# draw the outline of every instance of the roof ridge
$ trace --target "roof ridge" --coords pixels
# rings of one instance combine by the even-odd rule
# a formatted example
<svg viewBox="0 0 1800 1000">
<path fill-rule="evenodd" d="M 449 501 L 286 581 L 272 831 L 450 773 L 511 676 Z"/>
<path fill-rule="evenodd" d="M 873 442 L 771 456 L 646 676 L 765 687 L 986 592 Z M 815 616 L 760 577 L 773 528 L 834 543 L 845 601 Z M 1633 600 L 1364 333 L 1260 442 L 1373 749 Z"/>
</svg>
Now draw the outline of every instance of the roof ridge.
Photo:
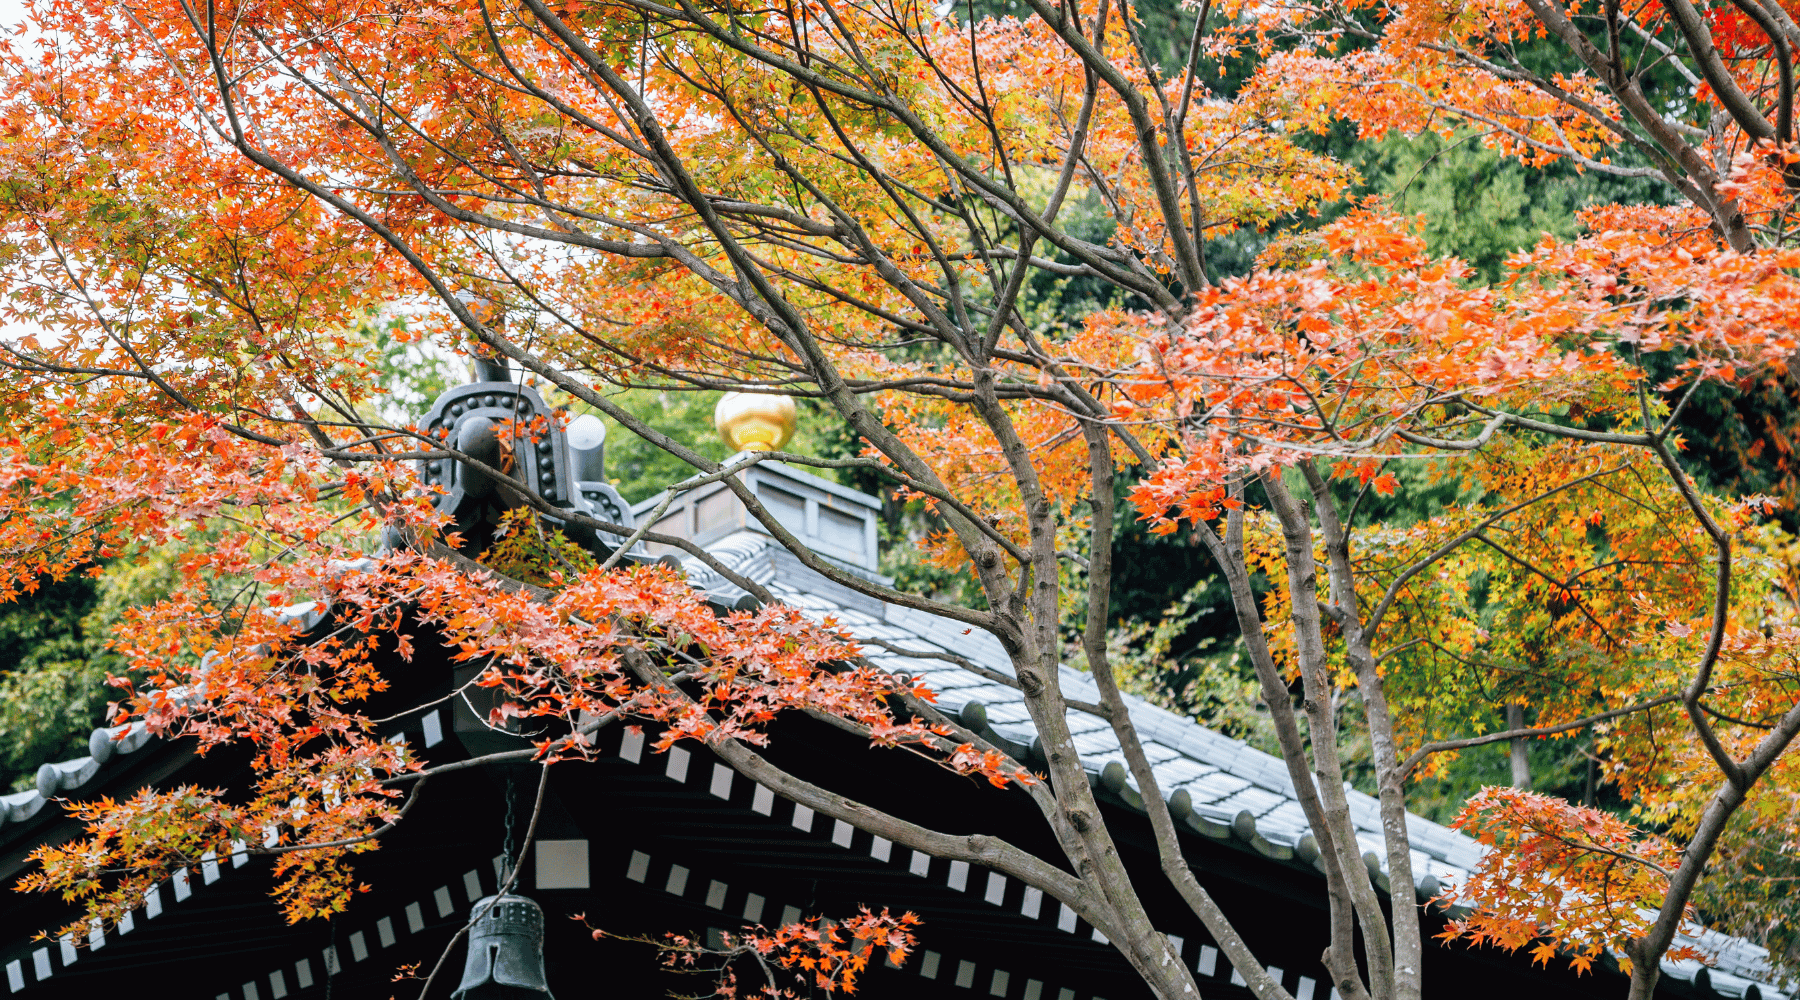
<svg viewBox="0 0 1800 1000">
<path fill-rule="evenodd" d="M 1152 765 L 1175 818 L 1205 837 L 1229 841 L 1270 858 L 1317 868 L 1318 850 L 1300 808 L 1285 760 L 1144 699 L 1131 697 L 1129 710 L 1148 751 L 1162 750 Z M 928 654 L 916 659 L 874 648 L 864 654 L 872 663 L 923 678 L 940 694 L 940 706 L 1004 748 L 1022 754 L 1030 752 L 1030 735 L 1021 740 L 1007 734 L 1027 722 L 1018 690 L 980 676 L 951 661 L 929 658 L 931 650 L 973 660 L 1007 675 L 1012 669 L 993 636 L 921 611 L 877 602 L 807 567 L 773 540 L 757 536 L 764 544 L 754 554 L 775 553 L 762 564 L 732 566 L 811 615 L 836 618 L 854 633 Z M 1746 940 L 1710 930 L 1701 936 L 1715 959 L 1713 968 L 1663 961 L 1664 972 L 1675 979 L 1702 983 L 1727 996 L 1746 997 L 1752 987 L 1765 1000 L 1788 1000 L 1771 982 L 1766 950 Z M 1422 899 L 1436 898 L 1447 880 L 1462 881 L 1485 849 L 1473 837 L 1407 810 L 1408 838 L 1414 851 L 1415 893 Z M 1077 750 L 1092 783 L 1141 810 L 1143 797 L 1130 784 L 1116 738 L 1102 719 L 1079 729 L 1071 717 Z M 1380 836 L 1379 799 L 1347 786 L 1353 821 L 1377 886 L 1390 892 Z M 1074 696 L 1098 696 L 1090 674 L 1064 663 L 1058 674 Z M 706 585 L 717 575 L 695 571 L 696 584 L 732 599 L 742 592 L 731 586 Z M 692 558 L 684 562 L 692 571 L 702 566 Z"/>
</svg>

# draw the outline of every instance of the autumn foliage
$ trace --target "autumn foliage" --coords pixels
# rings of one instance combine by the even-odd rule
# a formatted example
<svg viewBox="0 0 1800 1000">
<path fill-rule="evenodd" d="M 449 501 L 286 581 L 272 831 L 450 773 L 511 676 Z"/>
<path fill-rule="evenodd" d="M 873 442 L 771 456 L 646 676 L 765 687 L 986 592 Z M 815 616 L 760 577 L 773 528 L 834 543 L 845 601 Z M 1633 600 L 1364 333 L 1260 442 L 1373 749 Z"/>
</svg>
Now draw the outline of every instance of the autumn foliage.
<svg viewBox="0 0 1800 1000">
<path fill-rule="evenodd" d="M 713 978 L 713 995 L 725 1000 L 754 997 L 784 1000 L 812 995 L 812 991 L 854 993 L 858 978 L 873 960 L 882 960 L 899 967 L 914 949 L 920 917 L 910 912 L 895 916 L 885 909 L 877 913 L 864 906 L 858 914 L 843 920 L 813 917 L 773 929 L 758 926 L 720 935 L 717 940 L 700 940 L 675 932 L 658 939 L 632 938 L 653 947 L 663 965 L 673 971 Z M 760 976 L 740 975 L 735 959 L 751 957 Z M 593 938 L 615 937 L 600 929 L 594 929 Z"/>
<path fill-rule="evenodd" d="M 40 1 L 2 61 L 0 171 L 5 316 L 30 328 L 0 347 L 0 595 L 121 560 L 169 562 L 176 585 L 119 629 L 118 714 L 200 745 L 253 748 L 255 788 L 157 790 L 73 807 L 88 836 L 41 850 L 25 888 L 59 892 L 114 922 L 157 880 L 207 854 L 275 853 L 278 901 L 293 920 L 342 910 L 356 882 L 349 856 L 373 850 L 429 776 L 364 710 L 404 677 L 416 642 L 441 643 L 502 697 L 494 718 L 545 722 L 530 760 L 577 767 L 600 725 L 647 725 L 750 769 L 774 719 L 801 711 L 1033 798 L 1066 854 L 1045 860 L 1010 847 L 979 859 L 1076 907 L 1164 998 L 1195 989 L 1116 861 L 1087 778 L 1072 752 L 1038 776 L 934 709 L 930 690 L 867 665 L 845 632 L 771 600 L 719 617 L 672 568 L 601 561 L 546 529 L 553 517 L 616 543 L 629 529 L 555 506 L 491 467 L 521 497 L 496 546 L 474 561 L 437 507 L 424 463 L 475 460 L 394 404 L 369 323 L 404 314 L 400 341 L 445 356 L 506 360 L 560 406 L 604 413 L 765 511 L 731 474 L 617 405 L 614 387 L 779 392 L 807 397 L 853 433 L 857 455 L 779 457 L 879 476 L 934 517 L 924 553 L 982 595 L 977 607 L 851 575 L 812 555 L 770 515 L 765 528 L 806 564 L 850 589 L 998 636 L 1044 746 L 1069 744 L 1059 664 L 1089 670 L 1147 809 L 1173 890 L 1201 916 L 1214 904 L 1191 875 L 1107 657 L 1111 555 L 1126 517 L 1194 537 L 1216 560 L 1325 872 L 1334 921 L 1325 963 L 1346 1000 L 1421 997 L 1421 910 L 1378 901 L 1347 814 L 1338 706 L 1356 703 L 1381 804 L 1387 877 L 1402 895 L 1417 880 L 1405 831 L 1408 784 L 1467 748 L 1501 738 L 1584 737 L 1628 817 L 1496 789 L 1473 800 L 1460 823 L 1492 849 L 1455 898 L 1477 905 L 1454 934 L 1586 965 L 1616 953 L 1646 999 L 1699 894 L 1752 905 L 1732 927 L 1765 926 L 1775 874 L 1753 844 L 1792 826 L 1800 561 L 1766 500 L 1711 494 L 1685 459 L 1681 421 L 1695 391 L 1789 377 L 1800 334 L 1791 13 L 1778 3 L 1343 2 L 1201 3 L 1158 23 L 1130 4 L 1026 1 L 1015 18 L 866 0 L 818 0 L 766 10 L 699 2 Z M 1520 249 L 1496 285 L 1426 247 L 1416 222 L 1374 201 L 1316 220 L 1356 178 L 1316 140 L 1345 121 L 1365 137 L 1474 128 L 1506 155 L 1665 185 L 1661 202 L 1584 209 L 1584 236 Z M 734 936 L 728 951 L 813 972 L 821 989 L 851 988 L 872 946 L 905 953 L 914 921 L 881 915 Z M 1286 996 L 1227 922 L 1207 927 L 1261 1000 Z M 1247 274 L 1220 276 L 1207 249 L 1256 232 L 1268 238 Z M 1527 732 L 1493 732 L 1504 704 L 1534 707 Z M 1410 516 L 1388 500 L 1411 489 L 1451 498 Z M 795 796 L 814 794 L 772 769 L 758 778 Z M 953 850 L 911 826 L 895 842 Z"/>
<path fill-rule="evenodd" d="M 1471 884 L 1458 887 L 1457 898 L 1475 908 L 1469 917 L 1449 923 L 1442 936 L 1514 950 L 1526 948 L 1537 963 L 1566 960 L 1586 972 L 1597 958 L 1645 934 L 1666 892 L 1668 871 L 1678 863 L 1679 848 L 1604 812 L 1529 792 L 1497 787 L 1485 789 L 1467 804 L 1458 825 L 1473 832 L 1489 848 L 1491 861 Z M 1692 945 L 1674 949 L 1671 958 L 1706 958 Z"/>
</svg>

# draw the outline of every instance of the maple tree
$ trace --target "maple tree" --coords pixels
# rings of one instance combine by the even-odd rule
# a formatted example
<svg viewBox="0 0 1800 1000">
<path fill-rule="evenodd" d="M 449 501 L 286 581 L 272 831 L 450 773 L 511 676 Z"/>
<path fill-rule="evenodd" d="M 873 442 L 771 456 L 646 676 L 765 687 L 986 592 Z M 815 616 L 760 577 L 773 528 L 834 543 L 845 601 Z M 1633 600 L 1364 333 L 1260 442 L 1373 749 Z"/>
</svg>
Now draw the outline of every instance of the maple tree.
<svg viewBox="0 0 1800 1000">
<path fill-rule="evenodd" d="M 723 934 L 717 943 L 704 943 L 678 933 L 659 938 L 627 938 L 652 946 L 665 966 L 678 972 L 714 978 L 714 995 L 735 999 L 745 991 L 736 967 L 740 958 L 753 959 L 763 985 L 753 993 L 770 996 L 798 996 L 775 970 L 799 970 L 800 982 L 830 993 L 855 992 L 857 979 L 873 957 L 883 957 L 897 965 L 904 961 L 916 943 L 913 931 L 921 922 L 916 914 L 905 913 L 897 917 L 885 910 L 877 914 L 866 907 L 858 914 L 842 922 L 815 917 L 769 931 L 759 927 L 742 933 Z M 593 938 L 614 937 L 600 927 L 592 929 Z"/>
<path fill-rule="evenodd" d="M 1698 387 L 1786 371 L 1800 319 L 1793 234 L 1792 17 L 1777 3 L 1201 4 L 1151 28 L 1129 3 L 1027 0 L 1019 18 L 981 18 L 882 0 L 823 0 L 756 8 L 702 2 L 38 0 L 38 40 L 7 52 L 0 169 L 9 316 L 37 329 L 7 346 L 0 585 L 13 595 L 110 559 L 178 552 L 182 584 L 116 629 L 125 714 L 206 745 L 252 744 L 259 780 L 248 799 L 190 787 L 77 806 L 88 839 L 43 849 L 28 884 L 87 902 L 91 919 L 116 920 L 154 882 L 207 850 L 275 853 L 281 903 L 294 919 L 341 910 L 352 885 L 345 856 L 374 849 L 431 773 L 376 736 L 359 703 L 393 682 L 372 652 L 407 619 L 427 624 L 506 695 L 506 712 L 561 722 L 561 735 L 502 759 L 574 767 L 599 725 L 652 723 L 669 744 L 701 739 L 737 770 L 795 801 L 913 848 L 994 868 L 1058 898 L 1107 936 L 1159 997 L 1199 993 L 1132 886 L 1068 733 L 1072 707 L 1107 719 L 1145 803 L 1165 874 L 1260 1000 L 1287 997 L 1193 875 L 1119 689 L 1106 640 L 1113 543 L 1124 517 L 1196 532 L 1219 566 L 1328 883 L 1332 936 L 1323 961 L 1344 998 L 1421 996 L 1421 909 L 1380 904 L 1349 821 L 1336 694 L 1354 692 L 1368 728 L 1391 884 L 1414 884 L 1405 810 L 1410 776 L 1480 742 L 1585 732 L 1645 831 L 1556 800 L 1485 793 L 1461 821 L 1494 849 L 1455 897 L 1477 905 L 1451 933 L 1587 962 L 1615 951 L 1648 998 L 1721 845 L 1720 899 L 1751 895 L 1763 871 L 1745 845 L 1792 822 L 1797 589 L 1791 543 L 1759 502 L 1706 495 L 1685 468 L 1674 420 Z M 571 562 L 529 545 L 532 518 L 515 519 L 511 559 L 483 565 L 461 555 L 414 463 L 455 460 L 511 486 L 525 508 L 615 540 L 631 531 L 554 505 L 496 467 L 384 409 L 375 348 L 357 321 L 398 303 L 414 310 L 400 336 L 505 361 L 691 466 L 677 490 L 721 481 L 804 565 L 857 592 L 993 633 L 1005 649 L 1048 761 L 1042 779 L 933 707 L 929 690 L 862 664 L 850 638 L 787 607 L 686 540 L 653 533 L 762 600 L 721 619 L 669 568 Z M 1684 201 L 1586 210 L 1587 235 L 1518 253 L 1500 283 L 1480 285 L 1460 260 L 1428 256 L 1412 222 L 1371 203 L 1318 230 L 1289 225 L 1337 196 L 1351 172 L 1307 142 L 1342 117 L 1372 135 L 1474 124 L 1504 154 L 1665 181 Z M 1031 796 L 1063 856 L 922 828 L 786 774 L 756 753 L 772 718 L 803 709 Z M 766 458 L 882 476 L 939 518 L 930 557 L 972 579 L 978 607 L 876 584 L 813 555 L 735 475 Z M 861 442 L 851 459 L 757 452 L 721 465 L 642 421 L 609 394 L 619 387 L 783 393 L 817 401 Z M 1455 487 L 1458 504 L 1406 524 L 1371 518 L 1364 499 L 1398 489 L 1397 463 Z M 1216 281 L 1205 259 L 1210 238 L 1288 225 L 1248 276 Z M 1107 290 L 1102 309 L 1047 319 L 1033 299 L 1076 279 Z M 301 621 L 246 609 L 330 601 L 337 629 L 304 643 Z M 1058 680 L 1065 662 L 1091 672 L 1102 703 L 1071 707 Z M 1503 703 L 1535 705 L 1530 729 L 1482 733 Z M 1226 59 L 1256 66 L 1229 95 L 1207 85 Z M 1108 224 L 1084 235 L 1066 221 L 1077 201 Z M 764 956 L 806 930 L 742 939 Z"/>
</svg>

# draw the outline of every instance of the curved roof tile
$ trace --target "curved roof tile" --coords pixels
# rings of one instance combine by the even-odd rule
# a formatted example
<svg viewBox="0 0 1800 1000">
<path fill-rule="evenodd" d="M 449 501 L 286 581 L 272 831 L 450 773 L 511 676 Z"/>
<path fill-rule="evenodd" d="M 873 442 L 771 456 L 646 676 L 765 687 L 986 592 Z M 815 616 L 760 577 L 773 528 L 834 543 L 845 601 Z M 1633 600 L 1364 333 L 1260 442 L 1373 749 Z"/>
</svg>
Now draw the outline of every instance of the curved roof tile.
<svg viewBox="0 0 1800 1000">
<path fill-rule="evenodd" d="M 833 618 L 861 638 L 876 638 L 924 656 L 919 659 L 871 648 L 867 658 L 884 667 L 921 678 L 938 693 L 942 710 L 981 721 L 978 727 L 999 745 L 1023 748 L 1033 736 L 1020 692 L 934 655 L 948 654 L 1010 676 L 1011 664 L 993 636 L 915 610 L 888 606 L 875 618 L 869 599 L 819 575 L 766 536 L 744 532 L 708 550 L 782 600 L 821 619 Z M 1285 761 L 1141 699 L 1129 698 L 1131 715 L 1161 788 L 1171 796 L 1171 809 L 1195 831 L 1217 839 L 1234 837 L 1266 856 L 1303 863 L 1317 855 Z M 1708 931 L 1697 944 L 1716 957 L 1710 968 L 1699 963 L 1662 963 L 1667 976 L 1705 986 L 1723 996 L 1753 1000 L 1789 1000 L 1772 983 L 1766 950 L 1743 940 Z M 1461 881 L 1477 863 L 1483 850 L 1476 841 L 1442 825 L 1409 813 L 1408 828 L 1419 892 L 1436 896 L 1440 881 Z M 1096 785 L 1106 773 L 1128 804 L 1143 802 L 1125 779 L 1119 742 L 1105 721 L 1072 709 L 1068 720 L 1076 748 Z M 1382 888 L 1387 886 L 1378 800 L 1347 788 L 1352 821 Z M 691 558 L 684 563 L 691 579 L 721 605 L 730 606 L 745 594 Z M 1063 690 L 1072 700 L 1099 701 L 1091 677 L 1065 664 L 1059 672 Z"/>
</svg>

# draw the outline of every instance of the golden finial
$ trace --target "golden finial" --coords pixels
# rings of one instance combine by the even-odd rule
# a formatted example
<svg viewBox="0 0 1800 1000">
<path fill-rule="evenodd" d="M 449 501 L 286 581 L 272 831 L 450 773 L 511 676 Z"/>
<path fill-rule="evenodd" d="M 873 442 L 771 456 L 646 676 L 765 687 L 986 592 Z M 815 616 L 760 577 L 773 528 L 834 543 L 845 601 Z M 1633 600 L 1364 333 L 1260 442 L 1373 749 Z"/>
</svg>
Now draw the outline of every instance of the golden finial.
<svg viewBox="0 0 1800 1000">
<path fill-rule="evenodd" d="M 792 397 L 768 394 L 726 392 L 716 404 L 714 416 L 715 428 L 732 451 L 777 451 L 793 437 L 797 424 L 797 410 Z"/>
</svg>

